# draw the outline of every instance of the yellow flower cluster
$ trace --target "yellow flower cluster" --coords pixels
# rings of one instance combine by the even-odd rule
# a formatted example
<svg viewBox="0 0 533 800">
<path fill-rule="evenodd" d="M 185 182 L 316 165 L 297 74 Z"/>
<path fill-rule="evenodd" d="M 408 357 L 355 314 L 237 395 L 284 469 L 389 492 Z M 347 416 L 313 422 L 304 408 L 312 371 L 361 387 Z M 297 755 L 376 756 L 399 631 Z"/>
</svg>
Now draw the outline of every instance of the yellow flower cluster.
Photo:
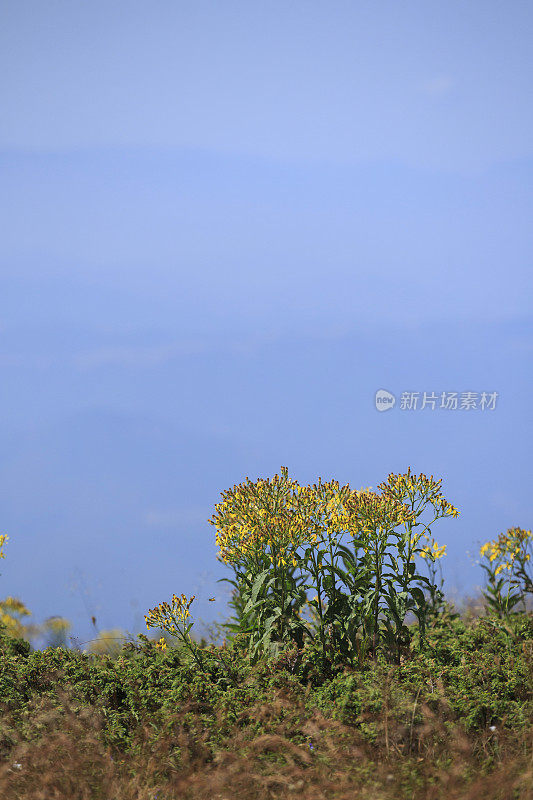
<svg viewBox="0 0 533 800">
<path fill-rule="evenodd" d="M 237 563 L 266 556 L 272 564 L 285 565 L 290 561 L 295 566 L 297 549 L 307 538 L 307 531 L 303 522 L 310 499 L 308 491 L 288 478 L 287 468 L 282 468 L 281 477 L 276 475 L 273 480 L 260 480 L 254 484 L 246 477 L 246 483 L 222 493 L 223 501 L 215 506 L 216 512 L 209 522 L 216 527 L 216 542 L 220 551 L 220 560 L 224 563 Z"/>
<path fill-rule="evenodd" d="M 96 654 L 101 654 L 118 655 L 126 641 L 126 636 L 121 629 L 117 629 L 101 630 L 96 639 L 90 642 L 88 648 L 89 652 Z"/>
<path fill-rule="evenodd" d="M 9 596 L 4 600 L 0 602 L 0 620 L 6 627 L 10 636 L 19 637 L 26 635 L 30 635 L 37 632 L 36 627 L 29 625 L 24 625 L 21 620 L 14 615 L 21 617 L 31 616 L 31 613 L 20 599 Z"/>
<path fill-rule="evenodd" d="M 390 474 L 385 482 L 378 487 L 385 494 L 389 494 L 399 500 L 404 500 L 408 497 L 413 501 L 416 495 L 422 500 L 430 502 L 436 511 L 440 511 L 440 515 L 458 517 L 459 511 L 444 498 L 441 492 L 442 479 L 436 481 L 432 475 L 428 478 L 425 474 L 415 475 L 410 473 L 410 466 L 406 474 L 400 475 Z"/>
<path fill-rule="evenodd" d="M 488 542 L 483 545 L 480 550 L 481 556 L 486 556 L 491 563 L 497 560 L 502 560 L 502 563 L 498 565 L 495 574 L 499 574 L 504 569 L 510 570 L 515 560 L 522 555 L 524 561 L 530 561 L 530 553 L 526 553 L 526 548 L 533 537 L 531 530 L 525 530 L 518 527 L 511 528 L 505 533 L 501 533 L 497 539 Z"/>
<path fill-rule="evenodd" d="M 147 629 L 151 628 L 167 628 L 170 621 L 177 625 L 185 623 L 190 616 L 189 609 L 196 596 L 192 596 L 189 600 L 184 593 L 179 598 L 174 594 L 172 598 L 172 603 L 171 605 L 166 602 L 162 603 L 154 609 L 150 609 L 148 615 L 145 615 Z"/>
<path fill-rule="evenodd" d="M 56 634 L 60 634 L 68 631 L 71 627 L 71 623 L 67 620 L 63 618 L 56 616 L 48 619 L 45 624 L 47 629 Z"/>
<path fill-rule="evenodd" d="M 348 485 L 341 487 L 337 481 L 324 482 L 304 487 L 289 478 L 287 468 L 281 467 L 281 476 L 276 475 L 273 480 L 261 479 L 253 483 L 246 477 L 246 482 L 222 493 L 222 502 L 216 505 L 215 515 L 208 521 L 216 527 L 216 541 L 222 562 L 233 565 L 253 562 L 258 566 L 263 560 L 278 567 L 298 564 L 297 548 L 307 544 L 321 545 L 330 542 L 347 532 L 360 539 L 368 539 L 364 550 L 368 552 L 370 541 L 387 534 L 399 525 L 412 528 L 420 513 L 420 504 L 415 509 L 415 499 L 431 503 L 438 516 L 457 516 L 460 512 L 441 495 L 441 482 L 423 475 L 412 475 L 409 469 L 405 475 L 390 474 L 386 482 L 377 487 L 382 493 L 373 492 L 370 487 L 354 491 Z M 422 533 L 413 534 L 412 547 L 417 543 Z M 439 548 L 431 551 L 441 557 L 446 550 Z"/>
<path fill-rule="evenodd" d="M 30 615 L 30 613 L 25 606 L 24 603 L 17 598 L 9 596 L 2 603 L 2 608 L 9 611 L 21 614 L 22 616 Z"/>
<path fill-rule="evenodd" d="M 511 586 L 516 591 L 514 595 L 514 604 L 518 601 L 525 603 L 526 594 L 533 594 L 533 578 L 526 567 L 531 560 L 531 547 L 533 543 L 532 531 L 514 527 L 499 535 L 497 539 L 485 543 L 480 550 L 480 555 L 486 557 L 489 562 L 489 566 L 483 565 L 489 576 L 489 583 L 493 585 L 486 596 L 492 603 L 497 602 L 501 613 L 506 614 L 507 610 L 506 604 L 501 591 L 502 582 L 507 583 L 510 591 Z M 509 573 L 504 582 L 500 579 L 497 584 L 495 578 L 505 570 Z"/>
<path fill-rule="evenodd" d="M 378 529 L 390 529 L 413 520 L 413 515 L 408 506 L 397 499 L 391 494 L 379 494 L 370 492 L 366 492 L 357 496 L 357 505 L 353 509 L 351 520 L 351 526 L 354 533 L 361 531 L 372 532 Z"/>
<path fill-rule="evenodd" d="M 219 548 L 221 562 L 235 564 L 250 559 L 266 557 L 271 564 L 281 566 L 298 565 L 297 548 L 309 544 L 324 544 L 343 532 L 360 531 L 363 526 L 357 512 L 361 506 L 373 507 L 376 518 L 383 512 L 382 508 L 375 509 L 376 502 L 382 506 L 397 505 L 372 493 L 369 488 L 358 491 L 352 491 L 348 485 L 341 487 L 337 481 L 323 482 L 320 478 L 318 484 L 304 487 L 289 479 L 286 468 L 282 468 L 280 477 L 276 475 L 272 481 L 261 479 L 254 485 L 246 478 L 246 483 L 223 493 L 223 501 L 216 506 L 216 512 L 209 522 L 216 527 L 216 541 Z"/>
<path fill-rule="evenodd" d="M 192 622 L 186 624 L 190 616 L 190 607 L 195 598 L 194 594 L 189 600 L 184 593 L 179 598 L 174 593 L 171 604 L 164 602 L 149 612 L 145 617 L 147 628 L 153 627 L 162 629 L 174 637 L 180 638 L 182 642 L 192 653 L 193 657 L 198 665 L 203 669 L 203 663 L 197 646 L 192 639 L 189 632 L 192 626 Z M 156 648 L 163 651 L 167 648 L 165 637 L 161 637 L 156 644 Z"/>
<path fill-rule="evenodd" d="M 437 543 L 433 542 L 432 546 L 424 546 L 420 552 L 420 556 L 425 559 L 436 560 L 442 557 L 446 554 L 446 545 L 439 547 Z"/>
<path fill-rule="evenodd" d="M 0 558 L 5 558 L 5 554 L 3 552 L 3 547 L 5 543 L 9 538 L 8 536 L 4 534 L 0 534 Z"/>
</svg>

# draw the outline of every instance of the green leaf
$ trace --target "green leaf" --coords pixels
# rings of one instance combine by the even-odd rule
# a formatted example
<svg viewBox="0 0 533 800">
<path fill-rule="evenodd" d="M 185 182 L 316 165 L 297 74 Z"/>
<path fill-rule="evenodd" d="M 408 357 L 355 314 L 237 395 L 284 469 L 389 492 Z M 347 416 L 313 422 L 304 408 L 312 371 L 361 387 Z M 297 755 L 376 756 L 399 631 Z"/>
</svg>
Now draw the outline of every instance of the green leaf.
<svg viewBox="0 0 533 800">
<path fill-rule="evenodd" d="M 418 587 L 412 587 L 410 591 L 413 597 L 416 601 L 420 607 L 425 606 L 426 600 L 423 591 Z"/>
<path fill-rule="evenodd" d="M 243 614 L 245 615 L 250 611 L 254 610 L 265 602 L 265 598 L 261 599 L 258 604 L 257 599 L 259 593 L 271 574 L 269 570 L 265 570 L 257 576 L 252 587 L 250 598 L 244 609 Z"/>
</svg>

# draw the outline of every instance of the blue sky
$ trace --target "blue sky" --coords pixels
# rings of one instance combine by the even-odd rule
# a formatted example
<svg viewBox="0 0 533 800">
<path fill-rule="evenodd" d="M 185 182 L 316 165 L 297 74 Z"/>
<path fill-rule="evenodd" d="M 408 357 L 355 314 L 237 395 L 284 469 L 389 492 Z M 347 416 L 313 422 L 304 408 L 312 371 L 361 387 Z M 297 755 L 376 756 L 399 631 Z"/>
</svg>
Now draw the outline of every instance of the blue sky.
<svg viewBox="0 0 533 800">
<path fill-rule="evenodd" d="M 446 586 L 461 593 L 473 591 L 483 576 L 468 554 L 509 526 L 531 527 L 530 417 L 532 334 L 532 7 L 526 2 L 274 2 L 42 3 L 7 0 L 0 23 L 0 156 L 3 232 L 0 247 L 0 529 L 10 537 L 1 571 L 1 596 L 16 595 L 33 611 L 35 622 L 57 613 L 70 619 L 81 641 L 91 636 L 88 607 L 101 627 L 143 631 L 143 613 L 174 593 L 197 594 L 196 615 L 206 621 L 226 618 L 227 588 L 215 580 L 232 574 L 218 563 L 210 517 L 222 491 L 246 478 L 271 477 L 284 465 L 301 484 L 335 478 L 354 487 L 376 486 L 392 471 L 412 470 L 442 477 L 445 494 L 463 513 L 434 527 L 438 543 L 447 543 Z M 499 392 L 495 410 L 401 410 L 399 400 L 402 392 Z M 383 387 L 399 398 L 395 408 L 378 414 L 373 397 Z"/>
</svg>

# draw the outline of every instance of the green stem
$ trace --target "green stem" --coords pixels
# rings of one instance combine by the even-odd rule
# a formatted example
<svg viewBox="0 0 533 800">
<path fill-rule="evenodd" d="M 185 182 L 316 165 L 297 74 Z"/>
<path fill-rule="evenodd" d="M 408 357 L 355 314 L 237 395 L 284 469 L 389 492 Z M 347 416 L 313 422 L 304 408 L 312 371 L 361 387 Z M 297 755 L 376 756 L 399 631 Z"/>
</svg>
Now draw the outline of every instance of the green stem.
<svg viewBox="0 0 533 800">
<path fill-rule="evenodd" d="M 381 576 L 380 574 L 379 551 L 379 547 L 377 539 L 377 532 L 376 535 L 375 564 L 376 583 L 375 584 L 374 613 L 373 649 L 373 658 L 376 659 L 378 632 L 379 608 L 379 599 L 381 587 L 380 580 Z"/>
<path fill-rule="evenodd" d="M 335 603 L 336 595 L 336 586 L 335 573 L 333 569 L 331 569 L 332 587 L 333 603 Z M 333 654 L 336 650 L 336 633 L 334 624 L 332 622 L 332 643 Z M 334 560 L 332 542 L 331 537 L 329 537 L 329 549 L 331 561 L 331 566 L 334 567 Z"/>
<path fill-rule="evenodd" d="M 323 612 L 321 596 L 321 587 L 320 572 L 315 554 L 313 550 L 312 555 L 313 571 L 317 586 L 317 595 L 319 611 L 319 633 L 322 646 L 322 652 L 323 654 L 322 659 L 324 664 L 324 656 L 326 648 L 323 625 Z"/>
</svg>

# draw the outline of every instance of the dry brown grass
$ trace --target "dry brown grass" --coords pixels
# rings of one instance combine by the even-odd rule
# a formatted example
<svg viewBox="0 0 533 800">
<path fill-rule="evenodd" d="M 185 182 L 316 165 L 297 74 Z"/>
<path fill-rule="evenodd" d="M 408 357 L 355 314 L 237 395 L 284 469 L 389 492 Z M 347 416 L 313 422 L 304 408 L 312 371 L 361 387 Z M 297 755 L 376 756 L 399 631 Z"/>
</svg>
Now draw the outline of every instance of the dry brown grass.
<svg viewBox="0 0 533 800">
<path fill-rule="evenodd" d="M 209 743 L 210 721 L 222 725 L 222 719 L 208 703 L 192 703 L 167 718 L 162 728 L 154 729 L 153 720 L 143 719 L 130 752 L 121 754 L 102 743 L 103 717 L 91 708 L 78 708 L 64 692 L 59 708 L 46 698 L 31 707 L 29 716 L 22 723 L 8 712 L 2 715 L 0 781 L 1 800 L 205 800 L 264 800 L 302 797 L 306 800 L 398 800 L 402 798 L 436 800 L 529 800 L 533 795 L 533 752 L 531 730 L 520 735 L 504 730 L 468 736 L 447 718 L 445 698 L 437 710 L 421 705 L 422 721 L 415 722 L 414 708 L 411 724 L 397 724 L 385 713 L 380 717 L 375 740 L 370 744 L 355 727 L 325 718 L 320 712 L 306 713 L 302 699 L 296 700 L 284 690 L 273 693 L 273 702 L 246 709 L 216 748 Z M 258 722 L 265 733 L 256 734 Z M 313 742 L 313 751 L 305 741 L 306 737 Z"/>
</svg>

